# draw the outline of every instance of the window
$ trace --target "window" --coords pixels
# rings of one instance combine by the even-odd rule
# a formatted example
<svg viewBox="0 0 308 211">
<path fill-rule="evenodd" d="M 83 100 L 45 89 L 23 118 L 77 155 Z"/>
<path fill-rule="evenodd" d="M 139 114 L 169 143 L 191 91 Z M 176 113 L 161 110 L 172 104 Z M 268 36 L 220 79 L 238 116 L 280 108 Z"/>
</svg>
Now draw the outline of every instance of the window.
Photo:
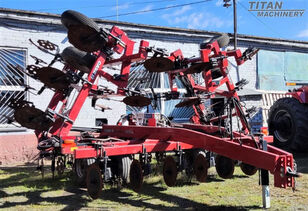
<svg viewBox="0 0 308 211">
<path fill-rule="evenodd" d="M 286 82 L 301 82 L 307 83 L 308 79 L 307 69 L 308 65 L 308 53 L 286 52 L 270 51 L 262 50 L 258 52 L 258 88 L 262 90 L 281 91 L 286 91 L 295 87 L 290 87 L 286 86 Z"/>
<path fill-rule="evenodd" d="M 15 111 L 8 106 L 11 99 L 26 99 L 26 93 L 23 86 L 26 84 L 26 78 L 24 74 L 20 69 L 25 69 L 26 61 L 26 50 L 7 48 L 0 48 L 0 128 L 11 127 L 10 121 L 13 117 Z"/>
</svg>

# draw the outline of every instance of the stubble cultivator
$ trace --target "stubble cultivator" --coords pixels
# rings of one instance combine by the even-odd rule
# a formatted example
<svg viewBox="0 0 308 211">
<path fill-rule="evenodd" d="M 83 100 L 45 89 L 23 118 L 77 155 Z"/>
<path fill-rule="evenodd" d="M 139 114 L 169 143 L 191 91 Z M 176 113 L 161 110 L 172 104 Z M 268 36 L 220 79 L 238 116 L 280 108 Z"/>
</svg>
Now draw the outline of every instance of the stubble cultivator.
<svg viewBox="0 0 308 211">
<path fill-rule="evenodd" d="M 209 39 L 200 44 L 199 57 L 193 58 L 185 58 L 180 49 L 170 53 L 163 49 L 149 47 L 149 42 L 140 40 L 138 53 L 133 53 L 135 42 L 130 39 L 125 32 L 114 25 L 110 30 L 99 27 L 94 21 L 75 11 L 68 10 L 62 14 L 61 20 L 68 32 L 69 42 L 75 47 L 69 47 L 60 52 L 58 46 L 48 41 L 40 40 L 35 45 L 44 52 L 54 55 L 52 62 L 44 67 L 47 63 L 35 57 L 35 65 L 28 66 L 25 71 L 27 75 L 42 82 L 44 86 L 35 94 L 41 94 L 46 87 L 55 91 L 46 111 L 40 111 L 32 103 L 24 101 L 12 101 L 10 106 L 15 109 L 15 120 L 21 125 L 36 131 L 41 158 L 52 157 L 52 170 L 62 174 L 69 160 L 73 165 L 75 174 L 79 183 L 87 185 L 89 195 L 93 198 L 98 198 L 104 182 L 114 182 L 124 184 L 129 183 L 133 190 L 140 191 L 144 176 L 151 173 L 151 161 L 154 155 L 158 162 L 163 162 L 163 175 L 167 186 L 175 186 L 178 172 L 183 171 L 191 177 L 195 176 L 198 181 L 205 182 L 208 169 L 214 162 L 219 176 L 226 179 L 232 177 L 235 163 L 239 163 L 245 174 L 252 175 L 261 169 L 274 175 L 274 185 L 281 188 L 294 187 L 295 172 L 292 154 L 266 144 L 273 139 L 267 136 L 253 135 L 244 110 L 237 93 L 248 81 L 242 80 L 234 85 L 228 76 L 228 58 L 233 57 L 239 66 L 257 53 L 258 49 L 250 48 L 243 53 L 239 50 L 222 50 L 229 42 L 229 37 L 225 34 Z M 169 100 L 182 99 L 175 107 L 193 106 L 194 113 L 189 124 L 175 124 L 162 114 L 143 113 L 124 115 L 116 125 L 104 125 L 99 130 L 72 132 L 72 127 L 87 97 L 92 97 L 92 106 L 96 105 L 96 99 L 110 99 L 115 96 L 124 96 L 123 103 L 137 107 L 149 106 L 159 99 Z M 142 63 L 149 72 L 163 72 L 168 75 L 171 91 L 158 95 L 153 91 L 127 88 L 131 65 Z M 226 100 L 219 115 L 214 116 L 203 102 L 215 96 L 223 96 Z M 117 86 L 117 91 L 97 83 L 100 76 Z M 120 74 L 112 75 L 103 69 L 109 66 L 120 65 Z M 185 87 L 185 93 L 180 93 L 174 84 L 175 78 L 179 79 Z M 74 89 L 79 93 L 74 100 L 72 106 L 68 108 L 69 97 Z M 64 62 L 63 71 L 52 67 L 55 62 Z M 204 84 L 195 83 L 194 74 L 203 77 Z M 237 119 L 239 127 L 236 131 L 232 123 Z M 100 105 L 101 110 L 111 109 Z"/>
</svg>

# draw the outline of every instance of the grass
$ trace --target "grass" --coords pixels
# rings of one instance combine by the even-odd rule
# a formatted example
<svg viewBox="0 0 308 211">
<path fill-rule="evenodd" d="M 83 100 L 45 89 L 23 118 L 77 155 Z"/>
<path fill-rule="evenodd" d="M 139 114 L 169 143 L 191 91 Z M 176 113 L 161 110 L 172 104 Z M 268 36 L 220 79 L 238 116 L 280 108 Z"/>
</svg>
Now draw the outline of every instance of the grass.
<svg viewBox="0 0 308 211">
<path fill-rule="evenodd" d="M 170 188 L 166 186 L 161 175 L 157 175 L 146 178 L 144 184 L 140 193 L 136 193 L 126 188 L 119 189 L 111 186 L 105 186 L 101 197 L 96 200 L 92 200 L 87 194 L 87 190 L 83 188 L 78 187 L 71 178 L 72 176 L 70 172 L 66 172 L 62 177 L 57 177 L 53 180 L 50 172 L 46 172 L 44 180 L 34 167 L 36 166 L 24 166 L 4 167 L 0 168 L 0 209 L 9 210 L 80 210 L 178 210 L 262 210 L 262 206 L 261 188 L 258 184 L 258 174 L 250 177 L 243 174 L 237 166 L 233 179 L 223 180 L 217 176 L 214 168 L 210 169 L 207 183 L 199 183 L 193 180 L 191 183 L 186 183 L 184 175 L 179 175 L 178 186 Z M 297 179 L 297 189 L 294 193 L 289 189 L 274 188 L 272 184 L 270 188 L 271 194 L 271 206 L 270 210 L 306 210 L 308 206 L 308 165 L 306 164 L 308 160 L 308 156 L 302 155 L 298 155 L 297 159 L 299 167 L 299 171 L 303 172 L 303 176 Z M 271 175 L 271 184 L 273 183 Z"/>
</svg>

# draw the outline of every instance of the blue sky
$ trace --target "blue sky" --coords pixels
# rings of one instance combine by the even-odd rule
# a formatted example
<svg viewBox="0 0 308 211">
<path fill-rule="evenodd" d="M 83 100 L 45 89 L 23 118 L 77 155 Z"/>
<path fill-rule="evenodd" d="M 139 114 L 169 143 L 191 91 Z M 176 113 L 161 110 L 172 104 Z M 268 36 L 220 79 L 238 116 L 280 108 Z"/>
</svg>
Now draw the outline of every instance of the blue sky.
<svg viewBox="0 0 308 211">
<path fill-rule="evenodd" d="M 29 10 L 59 14 L 68 9 L 76 10 L 90 17 L 129 22 L 161 26 L 185 28 L 224 32 L 233 32 L 233 10 L 232 6 L 228 8 L 223 7 L 223 0 L 206 0 L 202 2 L 199 0 L 192 0 L 188 1 L 184 0 L 137 0 L 127 1 L 121 0 L 99 1 L 73 0 L 15 0 L 0 0 L 0 7 L 7 8 Z M 304 9 L 305 11 L 302 17 L 257 17 L 257 12 L 248 11 L 251 0 L 237 0 L 238 25 L 238 33 L 250 35 L 288 39 L 308 41 L 308 0 L 283 0 L 277 1 L 283 3 L 283 9 Z M 121 15 L 127 13 L 153 10 L 153 9 L 157 11 L 128 15 Z M 117 12 L 116 5 L 118 2 L 118 19 L 116 16 Z M 159 8 L 173 7 L 168 9 L 159 9 Z M 188 4 L 183 6 L 176 5 Z"/>
</svg>

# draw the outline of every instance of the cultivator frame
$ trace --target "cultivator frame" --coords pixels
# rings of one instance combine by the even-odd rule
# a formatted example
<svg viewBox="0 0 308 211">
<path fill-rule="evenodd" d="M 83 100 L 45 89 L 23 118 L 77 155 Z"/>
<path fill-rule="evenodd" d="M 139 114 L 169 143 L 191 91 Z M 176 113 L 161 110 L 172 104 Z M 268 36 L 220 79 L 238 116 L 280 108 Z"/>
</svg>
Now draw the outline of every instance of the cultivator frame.
<svg viewBox="0 0 308 211">
<path fill-rule="evenodd" d="M 140 41 L 138 53 L 133 54 L 134 42 L 128 38 L 125 32 L 114 26 L 109 32 L 104 29 L 95 32 L 107 40 L 104 48 L 93 53 L 97 57 L 86 78 L 80 78 L 80 84 L 79 93 L 72 107 L 68 113 L 63 112 L 65 108 L 69 94 L 61 90 L 56 90 L 45 112 L 52 116 L 55 120 L 49 131 L 35 130 L 39 143 L 43 143 L 50 139 L 56 140 L 57 144 L 41 149 L 43 156 L 51 153 L 53 161 L 52 171 L 55 170 L 55 160 L 57 156 L 73 155 L 74 159 L 94 160 L 91 165 L 96 165 L 100 168 L 89 168 L 87 175 L 104 175 L 104 182 L 107 178 L 107 164 L 113 158 L 134 157 L 139 154 L 139 161 L 135 160 L 131 167 L 135 172 L 131 173 L 142 178 L 151 159 L 152 153 L 163 154 L 174 152 L 177 158 L 176 162 L 178 171 L 183 170 L 183 156 L 190 150 L 205 150 L 233 160 L 237 160 L 260 169 L 269 170 L 274 176 L 274 185 L 281 188 L 294 187 L 294 177 L 297 176 L 294 167 L 292 154 L 268 145 L 267 151 L 263 150 L 264 143 L 272 141 L 272 137 L 253 136 L 241 105 L 236 91 L 243 87 L 245 80 L 235 85 L 229 80 L 227 69 L 229 57 L 233 57 L 239 66 L 256 53 L 257 49 L 249 49 L 242 54 L 240 50 L 222 51 L 218 40 L 213 40 L 202 45 L 199 58 L 188 59 L 183 56 L 180 49 L 166 56 L 164 52 L 158 49 L 150 48 L 147 41 Z M 186 82 L 186 88 L 189 95 L 182 97 L 190 104 L 193 97 L 195 101 L 191 104 L 195 111 L 191 124 L 171 124 L 170 126 L 158 127 L 153 116 L 149 117 L 147 126 L 133 125 L 103 125 L 102 129 L 90 136 L 74 135 L 70 131 L 87 97 L 92 96 L 110 97 L 97 82 L 97 77 L 103 77 L 117 86 L 117 93 L 112 95 L 124 96 L 128 93 L 133 93 L 132 96 L 140 96 L 138 92 L 127 89 L 128 80 L 131 63 L 146 61 L 145 66 L 153 66 L 153 61 L 166 64 L 172 68 L 167 70 L 158 66 L 154 71 L 168 73 L 171 90 L 171 94 L 174 99 L 180 99 L 179 94 L 173 84 L 174 78 L 180 75 Z M 203 111 L 206 107 L 201 103 L 202 99 L 209 98 L 215 95 L 223 96 L 228 99 L 229 111 L 227 115 L 206 119 Z M 242 127 L 238 132 L 219 126 L 214 126 L 215 122 L 228 118 L 232 121 L 232 116 L 237 116 L 240 120 Z M 121 63 L 120 74 L 115 77 L 104 71 L 104 67 Z M 87 178 L 90 195 L 94 198 L 98 197 L 99 190 L 93 190 L 92 178 Z M 191 74 L 201 73 L 205 82 L 204 86 L 196 84 Z M 72 70 L 76 73 L 80 71 L 66 64 L 63 70 L 65 72 Z M 221 78 L 217 83 L 213 81 L 213 69 L 219 72 L 217 76 Z M 119 58 L 113 59 L 110 52 L 122 54 Z M 54 111 L 61 101 L 62 106 L 58 112 Z M 101 187 L 101 179 L 96 179 L 97 187 Z M 221 85 L 226 85 L 227 90 L 220 90 Z M 212 65 L 209 69 L 204 68 L 203 64 Z M 149 59 L 148 53 L 153 53 L 153 57 Z M 68 32 L 72 33 L 72 28 L 68 27 Z M 140 186 L 132 188 L 139 191 Z M 206 168 L 203 173 L 208 173 Z M 143 182 L 137 181 L 139 185 Z M 197 69 L 201 65 L 201 70 Z M 69 38 L 74 35 L 70 34 Z"/>
</svg>

